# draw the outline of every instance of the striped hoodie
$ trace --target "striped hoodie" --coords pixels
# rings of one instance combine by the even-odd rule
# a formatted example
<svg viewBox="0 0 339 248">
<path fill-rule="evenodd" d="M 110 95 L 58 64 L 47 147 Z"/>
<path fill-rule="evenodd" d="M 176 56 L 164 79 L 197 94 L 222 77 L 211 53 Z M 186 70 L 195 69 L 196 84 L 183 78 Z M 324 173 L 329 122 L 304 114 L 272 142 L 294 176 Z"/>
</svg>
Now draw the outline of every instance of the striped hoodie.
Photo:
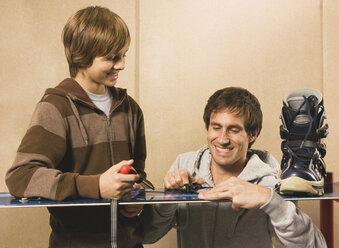
<svg viewBox="0 0 339 248">
<path fill-rule="evenodd" d="M 30 125 L 19 147 L 13 164 L 6 174 L 6 183 L 11 194 L 17 197 L 41 197 L 58 201 L 83 198 L 100 199 L 99 184 L 99 178 L 101 173 L 122 160 L 134 159 L 134 167 L 145 179 L 146 175 L 144 171 L 146 155 L 144 124 L 142 111 L 136 102 L 127 94 L 126 90 L 114 87 L 109 88 L 113 97 L 110 113 L 108 117 L 94 105 L 80 85 L 74 79 L 65 79 L 57 87 L 48 89 L 36 107 Z M 110 233 L 110 214 L 109 207 L 102 207 L 85 207 L 49 208 L 51 215 L 50 223 L 53 231 L 50 240 L 54 240 L 56 244 L 63 233 L 67 233 L 69 237 L 68 243 L 79 234 L 88 232 L 90 237 L 94 233 Z M 133 239 L 137 243 L 140 239 L 138 230 L 134 230 L 136 223 L 132 220 L 119 215 L 118 232 L 118 237 L 123 237 L 130 243 L 126 247 L 133 247 Z M 77 235 L 70 235 L 73 230 L 77 231 Z M 96 242 L 95 247 L 102 247 Z M 120 247 L 125 247 L 120 241 Z M 71 247 L 77 247 L 75 242 Z"/>
</svg>

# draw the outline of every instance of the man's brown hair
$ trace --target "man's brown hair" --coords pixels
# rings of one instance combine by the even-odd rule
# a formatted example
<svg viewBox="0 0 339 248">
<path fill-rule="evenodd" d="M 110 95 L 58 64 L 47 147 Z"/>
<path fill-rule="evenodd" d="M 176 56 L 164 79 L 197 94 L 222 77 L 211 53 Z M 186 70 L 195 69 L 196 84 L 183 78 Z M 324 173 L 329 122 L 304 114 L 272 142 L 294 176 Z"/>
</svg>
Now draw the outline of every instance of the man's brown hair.
<svg viewBox="0 0 339 248">
<path fill-rule="evenodd" d="M 255 135 L 256 132 L 260 133 L 262 126 L 263 115 L 261 109 L 260 104 L 257 98 L 247 90 L 239 87 L 228 87 L 217 91 L 210 97 L 205 108 L 203 117 L 205 124 L 207 130 L 209 127 L 210 121 L 210 117 L 212 113 L 220 111 L 226 109 L 232 113 L 235 113 L 239 116 L 245 116 L 245 121 L 244 125 L 246 131 L 249 136 Z M 249 146 L 251 146 L 254 142 L 253 140 Z"/>
<path fill-rule="evenodd" d="M 69 69 L 71 77 L 75 77 L 80 68 L 87 68 L 92 65 L 93 61 L 96 56 L 114 57 L 120 50 L 130 43 L 130 34 L 126 23 L 116 14 L 104 7 L 96 6 L 91 6 L 80 10 L 70 17 L 65 26 L 62 33 L 62 37 L 65 50 L 66 57 L 69 65 Z"/>
</svg>

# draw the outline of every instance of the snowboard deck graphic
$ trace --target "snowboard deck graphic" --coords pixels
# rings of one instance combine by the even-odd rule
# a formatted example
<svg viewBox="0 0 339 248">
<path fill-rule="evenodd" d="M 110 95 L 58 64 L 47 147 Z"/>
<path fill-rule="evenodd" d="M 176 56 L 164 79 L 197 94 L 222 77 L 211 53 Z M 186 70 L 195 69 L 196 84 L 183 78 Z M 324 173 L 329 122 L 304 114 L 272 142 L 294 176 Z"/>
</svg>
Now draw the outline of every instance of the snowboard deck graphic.
<svg viewBox="0 0 339 248">
<path fill-rule="evenodd" d="M 199 199 L 198 194 L 194 193 L 193 194 L 183 193 L 179 191 L 171 190 L 166 190 L 162 188 L 158 188 L 154 190 L 149 189 L 145 190 L 139 190 L 133 191 L 131 196 L 118 201 L 118 205 L 145 204 L 157 204 L 180 203 L 186 203 L 209 202 L 209 201 Z M 107 199 L 82 199 L 74 200 L 56 201 L 40 198 L 16 198 L 6 192 L 2 192 L 0 195 L 0 208 L 23 207 L 63 207 L 86 206 L 100 206 L 105 205 L 110 206 L 111 200 Z M 333 192 L 324 194 L 323 196 L 281 196 L 286 200 L 295 200 L 299 201 L 306 200 L 335 200 L 339 199 L 339 182 L 333 184 Z"/>
</svg>

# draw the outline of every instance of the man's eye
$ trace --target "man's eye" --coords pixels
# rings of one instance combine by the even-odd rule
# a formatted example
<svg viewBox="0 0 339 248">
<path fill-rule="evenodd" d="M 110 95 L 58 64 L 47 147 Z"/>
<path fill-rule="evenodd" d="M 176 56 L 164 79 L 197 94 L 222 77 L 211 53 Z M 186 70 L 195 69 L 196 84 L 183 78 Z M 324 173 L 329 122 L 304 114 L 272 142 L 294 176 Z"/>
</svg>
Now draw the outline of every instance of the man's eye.
<svg viewBox="0 0 339 248">
<path fill-rule="evenodd" d="M 232 133 L 238 133 L 240 130 L 236 128 L 234 128 L 230 130 Z"/>
</svg>

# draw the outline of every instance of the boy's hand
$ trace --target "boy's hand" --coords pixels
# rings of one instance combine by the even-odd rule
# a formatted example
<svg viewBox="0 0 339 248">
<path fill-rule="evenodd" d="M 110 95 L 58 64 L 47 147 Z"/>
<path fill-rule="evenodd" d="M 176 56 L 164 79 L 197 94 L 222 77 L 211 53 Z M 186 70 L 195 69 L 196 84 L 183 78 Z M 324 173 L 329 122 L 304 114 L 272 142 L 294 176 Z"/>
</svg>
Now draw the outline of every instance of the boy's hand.
<svg viewBox="0 0 339 248">
<path fill-rule="evenodd" d="M 182 169 L 180 170 L 176 169 L 172 172 L 168 172 L 165 177 L 164 180 L 164 184 L 165 188 L 170 189 L 178 189 L 182 188 L 185 184 L 190 184 L 188 183 L 196 182 L 200 184 L 202 184 L 204 183 L 204 179 L 202 178 L 195 178 L 191 175 L 187 169 Z"/>
<path fill-rule="evenodd" d="M 121 208 L 120 213 L 126 217 L 131 218 L 132 218 L 140 214 L 143 209 L 144 205 L 142 204 L 135 204 L 131 205 L 124 205 L 122 209 Z M 145 189 L 145 187 L 141 184 L 134 183 L 133 188 L 135 190 Z"/>
<path fill-rule="evenodd" d="M 106 171 L 100 176 L 99 183 L 100 194 L 102 198 L 113 199 L 117 200 L 120 199 L 131 192 L 133 189 L 134 182 L 139 179 L 139 175 L 135 174 L 130 174 L 124 175 L 126 174 L 119 173 L 120 167 L 125 164 L 131 165 L 133 163 L 133 159 L 128 161 L 122 161 L 118 164 L 114 165 Z"/>
<path fill-rule="evenodd" d="M 232 201 L 232 208 L 235 210 L 240 210 L 240 208 L 250 209 L 254 209 L 258 208 L 262 206 L 268 202 L 271 196 L 271 191 L 269 188 L 251 183 L 240 179 L 236 177 L 232 177 L 227 180 L 217 185 L 212 189 L 208 191 L 199 193 L 199 198 L 206 200 L 217 200 L 228 199 Z"/>
<path fill-rule="evenodd" d="M 131 205 L 124 205 L 122 209 L 121 208 L 120 213 L 126 217 L 131 218 L 132 218 L 140 214 L 143 209 L 144 205 L 142 204 L 135 204 Z"/>
</svg>

